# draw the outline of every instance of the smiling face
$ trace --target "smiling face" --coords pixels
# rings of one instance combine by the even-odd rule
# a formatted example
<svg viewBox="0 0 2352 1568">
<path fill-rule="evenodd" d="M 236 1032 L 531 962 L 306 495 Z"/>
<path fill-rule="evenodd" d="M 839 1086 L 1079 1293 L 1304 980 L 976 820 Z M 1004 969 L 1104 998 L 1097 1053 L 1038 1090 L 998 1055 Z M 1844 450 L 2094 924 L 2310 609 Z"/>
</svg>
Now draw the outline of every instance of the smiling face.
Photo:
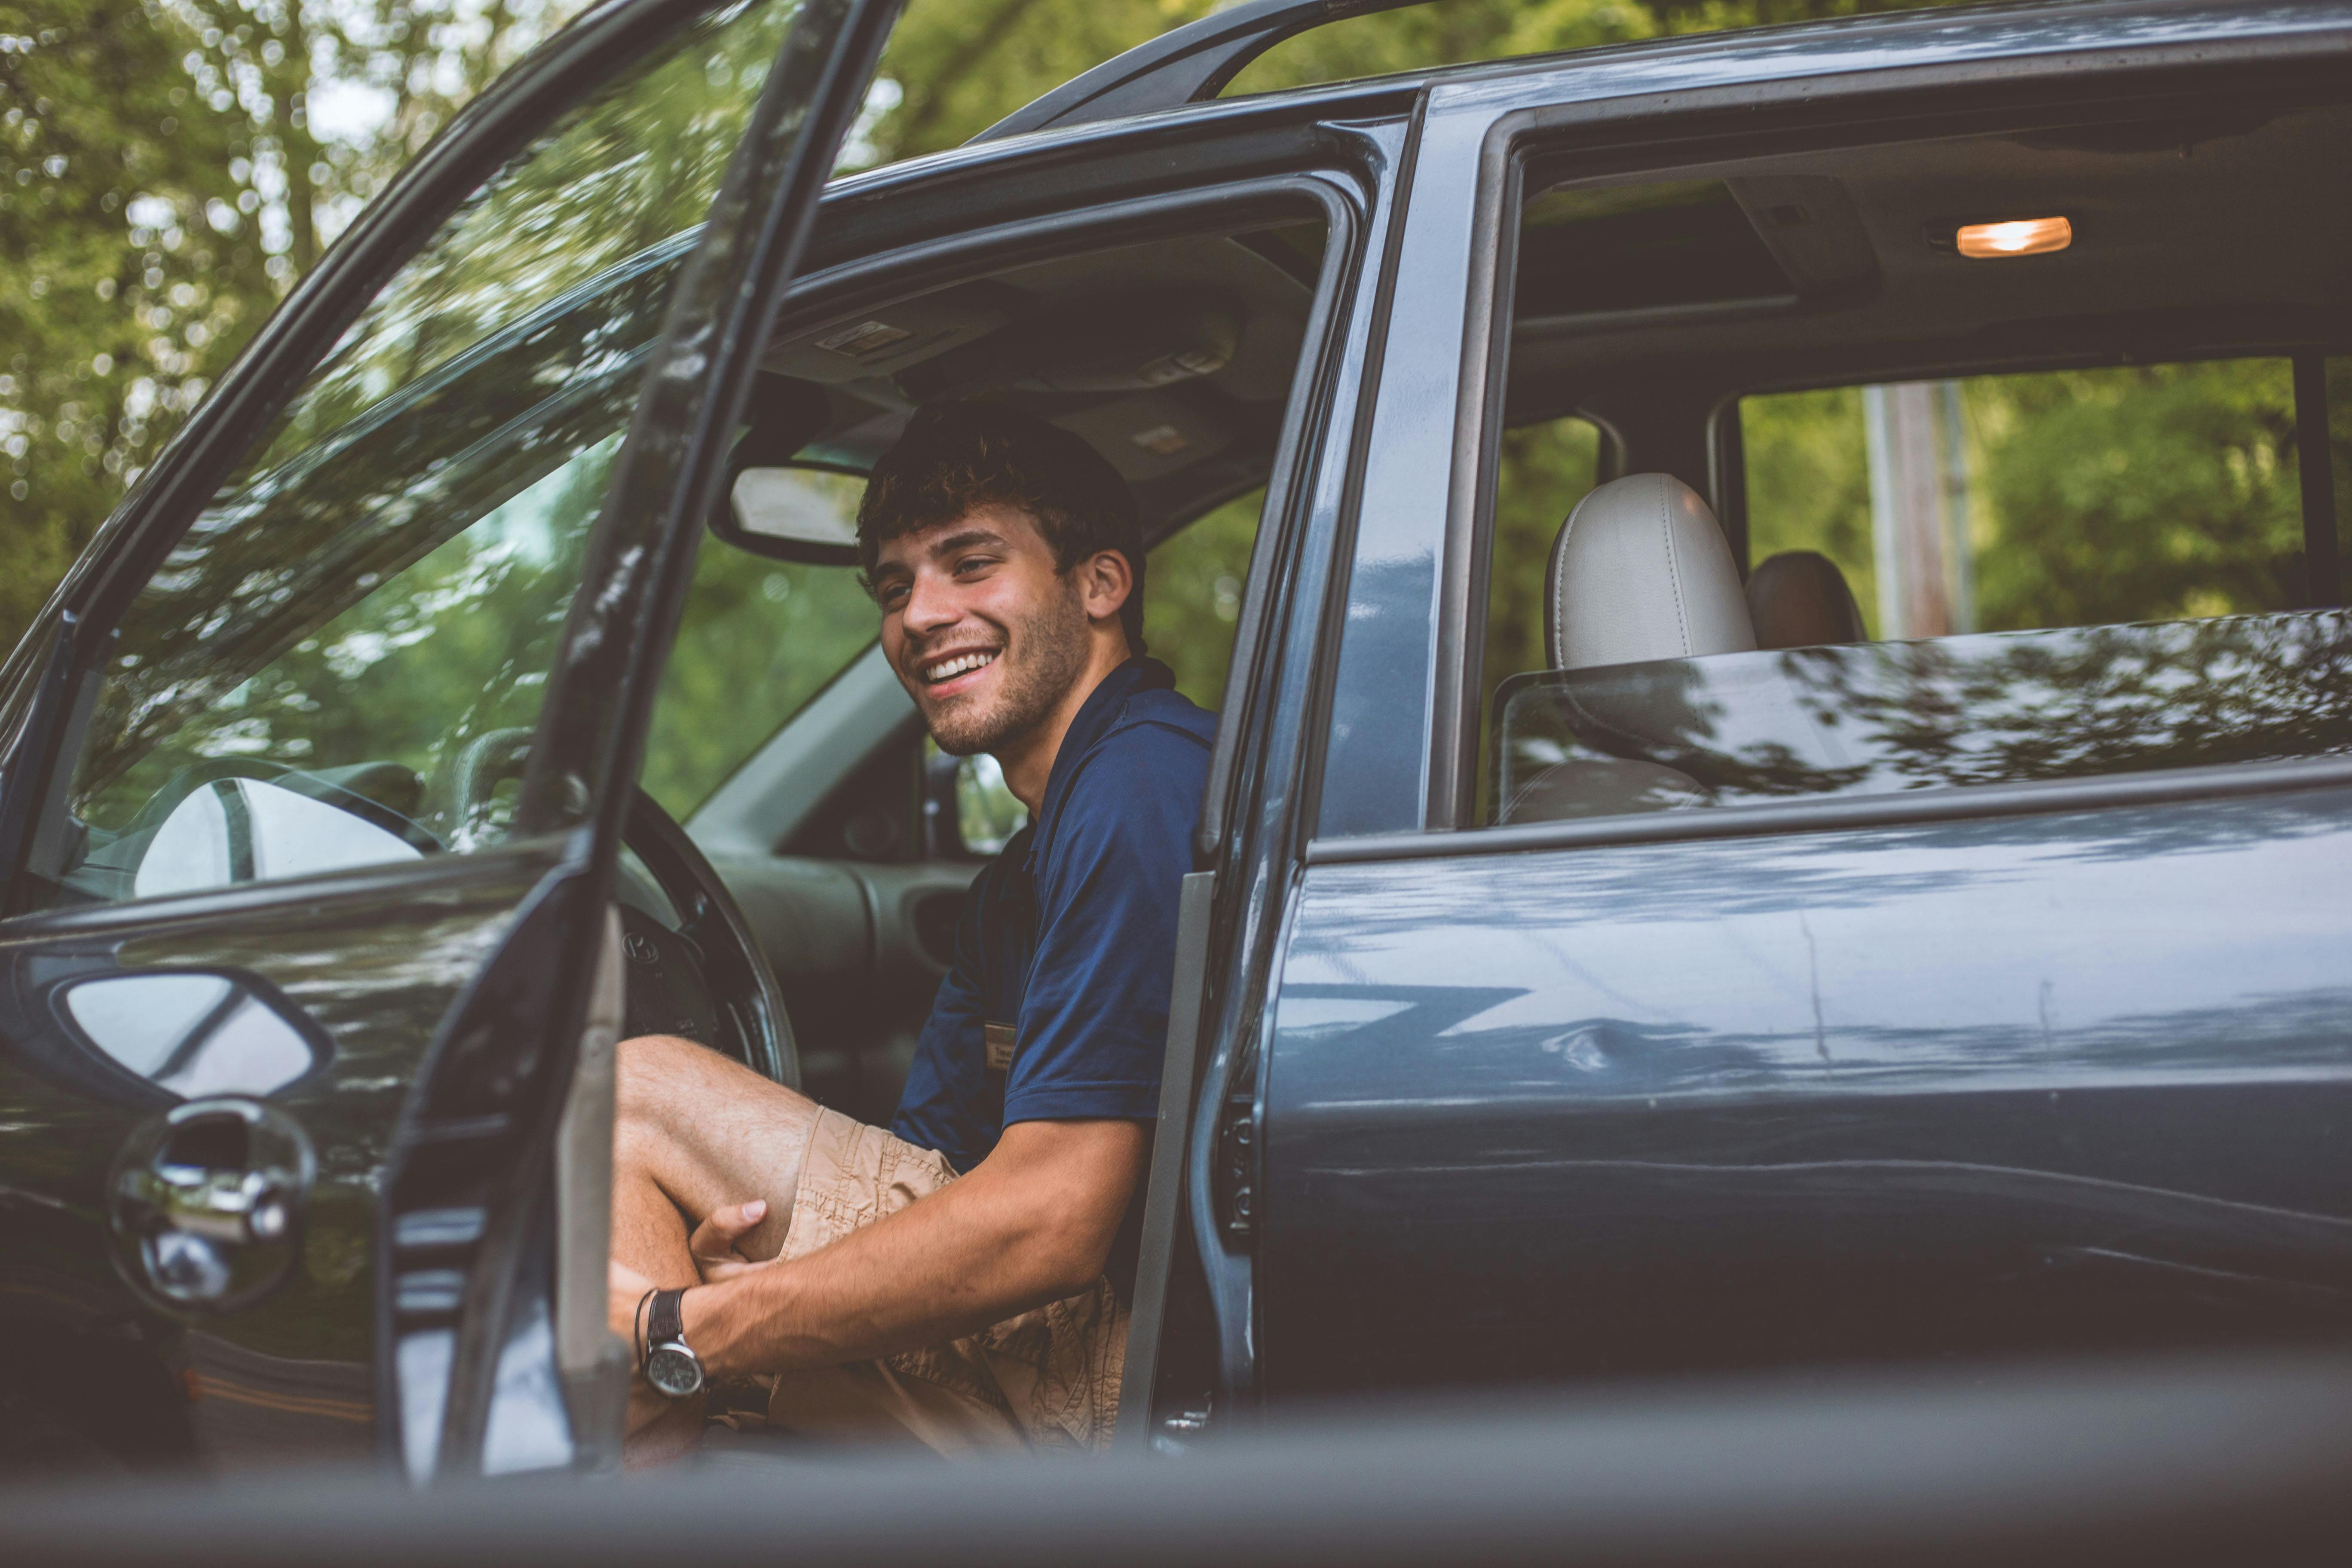
<svg viewBox="0 0 2352 1568">
<path fill-rule="evenodd" d="M 1056 573 L 1053 550 L 1027 515 L 1008 507 L 982 507 L 953 521 L 894 538 L 882 545 L 871 582 L 882 613 L 881 641 L 894 669 L 915 700 L 940 749 L 957 755 L 1003 751 L 1051 721 L 1089 666 L 1097 638 L 1089 611 L 1087 562 Z"/>
</svg>

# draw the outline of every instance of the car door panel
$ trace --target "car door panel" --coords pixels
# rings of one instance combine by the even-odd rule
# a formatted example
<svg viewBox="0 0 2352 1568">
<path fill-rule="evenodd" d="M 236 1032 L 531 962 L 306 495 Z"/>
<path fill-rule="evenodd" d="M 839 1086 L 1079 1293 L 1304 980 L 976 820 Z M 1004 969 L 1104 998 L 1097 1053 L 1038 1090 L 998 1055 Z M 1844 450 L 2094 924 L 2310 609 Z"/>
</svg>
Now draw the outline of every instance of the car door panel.
<svg viewBox="0 0 2352 1568">
<path fill-rule="evenodd" d="M 1315 865 L 1305 880 L 1283 979 L 1268 1088 L 1265 1298 L 1267 1376 L 1282 1390 L 1564 1378 L 2108 1347 L 2176 1348 L 2339 1338 L 2352 1288 L 2352 1173 L 2339 1155 L 2352 1116 L 2352 922 L 2339 891 L 2352 868 L 2352 798 L 2321 792 L 1764 838 Z"/>
<path fill-rule="evenodd" d="M 10 1203 L 0 1241 L 0 1277 L 59 1342 L 132 1346 L 182 1390 L 232 1417 L 200 1428 L 183 1458 L 352 1453 L 353 1444 L 303 1439 L 323 1416 L 419 1477 L 560 1464 L 576 1455 L 554 1366 L 555 1138 L 577 1046 L 593 1022 L 587 997 L 617 962 L 618 929 L 606 916 L 619 833 L 684 560 L 708 502 L 709 432 L 726 427 L 750 374 L 740 344 L 757 338 L 889 20 L 887 8 L 829 1 L 723 12 L 719 31 L 749 16 L 791 29 L 779 57 L 772 35 L 713 83 L 765 87 L 700 245 L 687 257 L 631 437 L 619 452 L 549 665 L 527 662 L 490 677 L 490 691 L 546 681 L 535 729 L 492 729 L 425 773 L 403 763 L 408 785 L 457 789 L 446 835 L 416 828 L 404 864 L 271 882 L 246 817 L 231 812 L 220 850 L 235 886 L 159 900 L 133 883 L 172 822 L 143 807 L 108 839 L 68 819 L 50 790 L 31 912 L 0 928 L 9 979 L 0 1089 L 14 1108 L 0 1151 Z M 159 1113 L 154 1097 L 56 1070 L 76 1031 L 52 1003 L 61 965 L 131 981 L 198 971 L 268 992 L 325 1063 L 261 1097 L 195 1098 Z M 434 554 L 442 534 L 382 561 L 351 557 L 356 589 L 311 611 L 265 550 L 220 578 L 239 606 L 189 634 L 155 623 L 186 675 L 157 686 L 153 660 L 122 666 L 227 739 L 201 759 L 257 750 L 219 710 L 254 701 L 251 679 L 190 703 L 207 681 L 201 639 L 221 625 L 263 624 L 262 657 Z M 299 458 L 321 421 L 370 434 L 382 421 L 351 416 L 383 393 L 365 358 L 382 345 L 362 330 L 345 336 L 274 441 L 310 419 L 289 465 L 272 447 L 249 489 L 203 520 L 185 546 L 193 563 L 320 467 Z M 104 1279 L 126 1190 L 157 1194 L 273 1139 L 308 1145 L 290 1194 L 281 1163 L 252 1172 L 235 1226 L 159 1198 L 139 1213 L 195 1215 L 149 1234 L 112 1289 Z M 576 108 L 574 154 L 611 144 L 683 160 L 654 194 L 677 198 L 723 113 L 647 150 L 586 99 L 593 73 L 538 103 L 541 119 Z M 6 809 L 21 824 L 47 781 L 27 758 L 79 754 L 91 704 L 10 700 L 64 733 L 16 737 Z M 64 597 L 135 578 L 187 521 L 134 506 Z M 487 331 L 532 301 L 525 289 L 472 297 L 430 268 L 463 261 L 429 247 L 394 283 Z M 104 1436 L 69 1404 L 24 1397 L 41 1373 L 15 1358 L 0 1381 L 0 1423 L 12 1450 L 59 1426 Z M 346 492 L 331 465 L 313 502 L 358 507 L 328 552 L 432 510 L 422 494 Z M 493 584 L 520 562 L 560 577 L 566 558 L 507 528 L 456 582 Z M 246 1306 L 234 1267 L 195 1268 L 256 1247 L 299 1254 L 285 1285 Z M 473 758 L 489 743 L 522 776 L 509 839 Z M 325 647 L 339 673 L 433 633 L 429 626 Z M 188 1333 L 164 1275 L 214 1291 L 213 1321 Z M 605 377 L 635 374 L 626 333 L 577 343 Z M 572 1268 L 576 1310 L 602 1335 L 602 1275 Z M 599 24 L 598 72 L 645 63 Z M 194 800 L 216 785 L 183 768 L 152 801 Z M 703 79 L 695 16 L 659 18 Z M 452 353 L 446 332 L 416 339 L 407 365 Z M 377 235 L 379 268 L 413 249 L 408 237 Z M 266 771 L 231 792 L 278 791 L 293 774 Z M 134 718 L 167 737 L 172 710 L 132 706 Z M 436 374 L 461 382 L 481 356 L 458 354 Z M 430 489 L 451 468 L 416 447 Z M 121 1166 L 131 1147 L 152 1150 L 155 1168 Z M 73 856 L 97 869 L 72 886 L 63 877 Z"/>
<path fill-rule="evenodd" d="M 13 921 L 0 931 L 0 962 L 10 978 L 2 1029 L 19 1047 L 0 1057 L 0 1102 L 8 1105 L 13 1186 L 25 1201 L 13 1210 L 6 1274 L 14 1290 L 70 1289 L 84 1322 L 117 1323 L 181 1382 L 193 1437 L 208 1462 L 231 1468 L 264 1460 L 364 1458 L 373 1451 L 376 1194 L 404 1101 L 438 1024 L 556 857 L 541 843 L 452 861 L 361 871 L 289 887 L 251 888 Z M 300 1262 L 279 1293 L 225 1323 L 177 1337 L 123 1286 L 106 1218 L 107 1173 L 133 1127 L 177 1098 L 164 1091 L 94 1093 L 89 1050 L 56 1015 L 54 977 L 69 970 L 79 977 L 212 972 L 254 976 L 327 1038 L 326 1064 L 269 1099 L 305 1127 L 323 1158 L 310 1197 Z M 28 1152 L 43 1157 L 37 1178 L 26 1168 Z"/>
</svg>

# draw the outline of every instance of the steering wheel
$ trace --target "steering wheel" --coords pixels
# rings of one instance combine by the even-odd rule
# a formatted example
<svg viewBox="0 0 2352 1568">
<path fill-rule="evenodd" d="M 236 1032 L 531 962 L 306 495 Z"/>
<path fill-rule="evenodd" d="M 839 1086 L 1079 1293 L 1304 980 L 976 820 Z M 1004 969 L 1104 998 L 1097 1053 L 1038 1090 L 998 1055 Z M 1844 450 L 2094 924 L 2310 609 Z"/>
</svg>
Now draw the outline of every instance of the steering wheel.
<svg viewBox="0 0 2352 1568">
<path fill-rule="evenodd" d="M 796 1045 L 780 986 L 739 905 L 711 864 L 670 815 L 640 788 L 634 795 L 622 836 L 680 919 L 675 929 L 625 901 L 622 908 L 626 992 L 625 1034 L 668 1033 L 691 1038 L 733 1058 L 774 1081 L 797 1089 L 802 1082 Z"/>
</svg>

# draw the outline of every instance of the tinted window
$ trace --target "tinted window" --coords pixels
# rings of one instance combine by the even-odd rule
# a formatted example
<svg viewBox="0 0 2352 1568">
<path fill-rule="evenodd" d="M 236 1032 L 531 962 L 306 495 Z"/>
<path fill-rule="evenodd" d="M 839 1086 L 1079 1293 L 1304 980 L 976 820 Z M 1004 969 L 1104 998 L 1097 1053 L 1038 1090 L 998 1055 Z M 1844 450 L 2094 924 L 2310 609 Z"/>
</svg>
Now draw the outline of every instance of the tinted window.
<svg viewBox="0 0 2352 1568">
<path fill-rule="evenodd" d="M 1506 819 L 1561 818 L 1694 806 L 1744 805 L 1805 795 L 1856 795 L 2352 753 L 2352 616 L 2332 611 L 1738 653 L 1521 676 L 1504 691 L 1498 798 Z"/>
<path fill-rule="evenodd" d="M 2305 583 L 2293 364 L 2282 358 L 2032 374 L 1750 397 L 1740 402 L 1751 561 L 1798 548 L 1823 552 L 1843 569 L 1873 637 L 1913 637 L 2285 610 L 2334 596 L 2333 585 Z"/>
<path fill-rule="evenodd" d="M 730 773 L 877 637 L 877 614 L 854 567 L 780 562 L 758 557 L 706 531 L 677 641 L 672 647 L 655 710 L 642 780 L 645 789 L 676 817 L 684 820 Z M 778 468 L 804 501 L 852 525 L 864 481 L 853 476 Z"/>
<path fill-rule="evenodd" d="M 793 13 L 788 4 L 740 7 L 692 26 L 578 109 L 490 181 L 379 294 L 126 610 L 78 752 L 65 816 L 43 835 L 32 869 L 56 900 L 110 900 L 475 848 L 498 840 L 580 571 L 581 549 L 636 395 L 635 362 L 658 331 L 677 245 L 638 254 L 703 211 Z"/>
<path fill-rule="evenodd" d="M 1495 692 L 1512 675 L 1548 667 L 1543 611 L 1544 584 L 1554 540 L 1565 517 L 1602 476 L 1601 433 L 1586 419 L 1570 416 L 1506 431 L 1499 451 L 1479 713 L 1496 715 Z M 1481 757 L 1490 759 L 1494 737 L 1487 734 Z"/>
</svg>

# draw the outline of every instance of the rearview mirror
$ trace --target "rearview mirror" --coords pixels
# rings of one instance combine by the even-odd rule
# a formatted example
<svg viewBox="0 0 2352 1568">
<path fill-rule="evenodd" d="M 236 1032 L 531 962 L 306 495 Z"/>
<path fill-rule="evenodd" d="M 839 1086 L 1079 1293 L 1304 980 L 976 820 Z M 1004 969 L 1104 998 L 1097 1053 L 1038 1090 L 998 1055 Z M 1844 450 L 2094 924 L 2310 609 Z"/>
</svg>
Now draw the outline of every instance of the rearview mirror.
<svg viewBox="0 0 2352 1568">
<path fill-rule="evenodd" d="M 853 565 L 856 563 L 856 514 L 866 486 L 866 477 L 850 469 L 797 463 L 793 465 L 748 467 L 736 471 L 729 494 L 711 521 L 712 532 L 739 548 L 769 558 L 818 564 Z"/>
</svg>

